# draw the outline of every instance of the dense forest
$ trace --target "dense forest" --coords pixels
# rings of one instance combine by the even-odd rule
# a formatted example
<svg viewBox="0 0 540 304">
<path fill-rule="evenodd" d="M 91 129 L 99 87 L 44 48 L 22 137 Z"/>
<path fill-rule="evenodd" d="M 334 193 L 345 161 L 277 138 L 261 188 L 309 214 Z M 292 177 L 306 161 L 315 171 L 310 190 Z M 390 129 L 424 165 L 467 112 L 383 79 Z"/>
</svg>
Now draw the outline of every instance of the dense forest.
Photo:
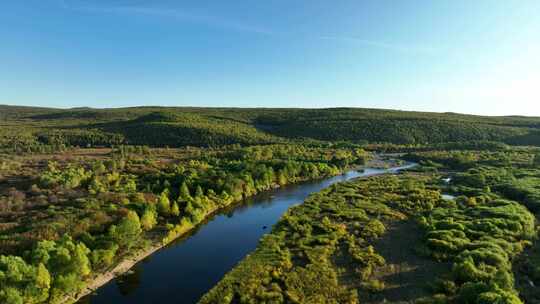
<svg viewBox="0 0 540 304">
<path fill-rule="evenodd" d="M 244 259 L 199 301 L 203 303 L 313 303 L 536 303 L 540 301 L 540 244 L 537 240 L 540 211 L 540 146 L 540 118 L 518 117 L 486 117 L 446 113 L 426 113 L 365 109 L 261 109 L 144 107 L 117 109 L 59 109 L 0 106 L 0 303 L 71 303 L 100 277 L 113 271 L 124 261 L 162 247 L 197 227 L 218 210 L 229 208 L 258 193 L 286 185 L 338 175 L 347 170 L 360 169 L 369 162 L 385 166 L 409 160 L 419 165 L 403 173 L 358 179 L 335 185 L 310 196 L 304 203 L 290 209 L 259 243 L 258 248 Z"/>
<path fill-rule="evenodd" d="M 58 109 L 0 106 L 0 147 L 21 150 L 47 149 L 42 145 L 92 147 L 124 144 L 178 147 L 185 146 L 213 147 L 231 144 L 251 145 L 255 144 L 286 143 L 292 141 L 312 142 L 325 141 L 351 141 L 357 143 L 386 143 L 419 145 L 449 142 L 478 141 L 497 141 L 518 145 L 540 145 L 540 118 L 514 117 L 487 117 L 446 113 L 427 113 L 351 108 L 319 109 L 282 109 L 186 108 L 143 107 L 114 109 L 99 109 L 81 108 L 64 110 Z"/>
</svg>

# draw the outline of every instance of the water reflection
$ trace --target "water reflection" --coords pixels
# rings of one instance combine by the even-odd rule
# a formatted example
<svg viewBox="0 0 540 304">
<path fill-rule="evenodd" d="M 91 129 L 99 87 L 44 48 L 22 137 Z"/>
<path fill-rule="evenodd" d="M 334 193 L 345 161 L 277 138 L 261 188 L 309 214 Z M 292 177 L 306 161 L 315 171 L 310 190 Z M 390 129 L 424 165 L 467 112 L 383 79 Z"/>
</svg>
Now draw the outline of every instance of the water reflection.
<svg viewBox="0 0 540 304">
<path fill-rule="evenodd" d="M 141 282 L 141 278 L 143 269 L 140 264 L 137 264 L 128 272 L 117 278 L 116 281 L 119 292 L 123 295 L 126 296 L 130 294 L 138 288 Z"/>
</svg>

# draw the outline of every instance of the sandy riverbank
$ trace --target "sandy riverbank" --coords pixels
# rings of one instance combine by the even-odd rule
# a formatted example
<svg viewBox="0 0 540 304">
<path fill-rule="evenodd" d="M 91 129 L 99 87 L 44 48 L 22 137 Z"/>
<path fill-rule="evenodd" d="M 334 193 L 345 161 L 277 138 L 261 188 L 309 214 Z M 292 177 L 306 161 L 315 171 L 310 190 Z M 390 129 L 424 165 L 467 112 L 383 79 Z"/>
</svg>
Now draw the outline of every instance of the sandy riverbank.
<svg viewBox="0 0 540 304">
<path fill-rule="evenodd" d="M 155 241 L 150 247 L 138 251 L 129 255 L 119 263 L 110 269 L 104 272 L 96 274 L 87 280 L 87 286 L 75 296 L 67 296 L 64 303 L 74 303 L 76 302 L 85 296 L 90 294 L 113 279 L 129 271 L 133 266 L 139 262 L 165 246 L 162 242 Z"/>
</svg>

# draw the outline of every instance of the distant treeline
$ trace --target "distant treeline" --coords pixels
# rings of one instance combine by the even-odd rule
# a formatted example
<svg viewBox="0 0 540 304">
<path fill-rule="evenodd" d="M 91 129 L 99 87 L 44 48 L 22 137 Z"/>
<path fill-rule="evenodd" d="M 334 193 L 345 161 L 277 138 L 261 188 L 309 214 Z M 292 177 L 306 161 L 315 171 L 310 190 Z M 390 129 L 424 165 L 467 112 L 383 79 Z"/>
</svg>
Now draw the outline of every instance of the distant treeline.
<svg viewBox="0 0 540 304">
<path fill-rule="evenodd" d="M 416 145 L 430 145 L 450 142 L 461 143 L 472 141 L 487 141 L 518 145 L 540 145 L 540 118 L 516 117 L 487 117 L 446 113 L 427 113 L 351 108 L 319 109 L 243 109 L 221 108 L 177 108 L 147 107 L 98 110 L 83 108 L 65 110 L 41 108 L 0 106 L 0 146 L 13 148 L 40 145 L 93 146 L 105 146 L 129 144 L 169 147 L 191 146 L 212 147 L 233 144 L 247 145 L 294 142 L 346 141 L 359 144 L 378 143 Z"/>
</svg>

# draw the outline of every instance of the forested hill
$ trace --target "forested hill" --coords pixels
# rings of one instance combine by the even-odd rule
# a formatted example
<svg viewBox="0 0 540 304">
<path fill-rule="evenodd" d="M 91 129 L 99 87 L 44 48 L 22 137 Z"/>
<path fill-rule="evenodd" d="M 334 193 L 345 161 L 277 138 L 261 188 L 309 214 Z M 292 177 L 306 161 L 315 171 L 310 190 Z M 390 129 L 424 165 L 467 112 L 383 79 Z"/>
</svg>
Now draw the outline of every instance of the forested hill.
<svg viewBox="0 0 540 304">
<path fill-rule="evenodd" d="M 274 109 L 166 107 L 141 107 L 110 109 L 77 108 L 64 110 L 47 108 L 8 106 L 0 106 L 0 145 L 13 147 L 22 146 L 27 147 L 38 144 L 92 146 L 123 144 L 132 144 L 156 146 L 219 146 L 229 144 L 261 144 L 294 141 L 350 141 L 358 143 L 381 143 L 416 144 L 486 140 L 517 144 L 540 145 L 540 117 L 490 117 L 445 113 L 431 113 L 352 108 L 312 109 Z"/>
</svg>

